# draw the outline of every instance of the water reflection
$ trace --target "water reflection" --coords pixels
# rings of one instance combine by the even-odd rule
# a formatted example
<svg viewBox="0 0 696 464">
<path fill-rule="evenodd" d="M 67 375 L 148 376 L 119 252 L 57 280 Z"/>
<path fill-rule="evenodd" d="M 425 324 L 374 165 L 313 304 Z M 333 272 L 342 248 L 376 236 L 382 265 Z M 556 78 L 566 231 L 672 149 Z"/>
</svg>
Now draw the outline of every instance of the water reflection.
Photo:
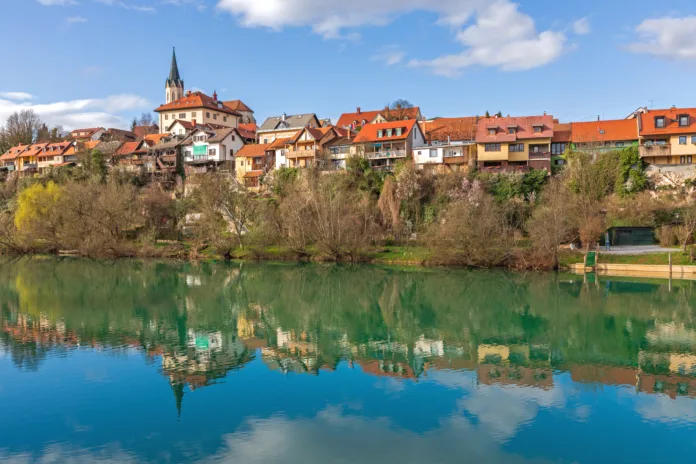
<svg viewBox="0 0 696 464">
<path fill-rule="evenodd" d="M 177 422 L 159 418 L 158 427 L 191 427 L 167 457 L 160 453 L 171 445 L 172 436 L 152 438 L 152 444 L 115 427 L 106 434 L 116 446 L 103 454 L 110 460 L 222 460 L 236 458 L 243 462 L 289 461 L 294 462 L 328 462 L 342 455 L 347 462 L 454 462 L 456 456 L 487 462 L 588 462 L 601 447 L 608 462 L 650 462 L 651 452 L 636 445 L 628 455 L 621 438 L 606 439 L 620 431 L 672 443 L 675 456 L 696 456 L 696 445 L 677 434 L 680 429 L 693 431 L 696 417 L 696 324 L 693 320 L 696 284 L 689 282 L 632 281 L 625 278 L 586 282 L 582 277 L 458 271 L 405 271 L 367 267 L 129 262 L 101 263 L 70 260 L 34 259 L 0 264 L 0 375 L 13 374 L 0 382 L 0 402 L 9 387 L 12 399 L 26 399 L 14 387 L 46 369 L 55 371 L 54 359 L 77 369 L 91 361 L 116 365 L 119 358 L 130 383 L 139 377 L 151 390 L 169 382 L 169 408 L 176 407 Z M 0 460 L 51 454 L 76 456 L 87 452 L 71 434 L 56 437 L 47 432 L 45 440 L 12 442 L 0 438 Z M 592 444 L 583 448 L 557 435 L 559 426 L 570 431 L 592 423 Z M 236 405 L 224 405 L 215 388 L 198 390 L 218 383 Z M 53 404 L 61 422 L 71 413 Z M 127 381 L 114 377 L 120 396 Z M 86 444 L 109 449 L 104 439 Z M 668 425 L 657 434 L 650 424 Z M 159 373 L 159 381 L 149 379 L 153 369 Z M 35 395 L 50 395 L 35 385 Z M 84 421 L 99 421 L 85 412 Z M 12 360 L 11 372 L 2 359 Z M 80 380 L 64 381 L 73 388 Z M 227 410 L 225 421 L 216 413 Z"/>
</svg>

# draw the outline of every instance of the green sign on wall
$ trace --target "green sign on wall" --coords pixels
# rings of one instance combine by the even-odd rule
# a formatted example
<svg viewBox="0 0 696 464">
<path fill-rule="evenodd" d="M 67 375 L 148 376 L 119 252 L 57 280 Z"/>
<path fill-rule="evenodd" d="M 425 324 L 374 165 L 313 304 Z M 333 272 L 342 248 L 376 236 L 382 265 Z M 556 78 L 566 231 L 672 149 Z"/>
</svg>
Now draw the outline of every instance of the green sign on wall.
<svg viewBox="0 0 696 464">
<path fill-rule="evenodd" d="M 206 145 L 194 145 L 193 150 L 193 155 L 207 155 L 208 151 L 208 146 Z"/>
</svg>

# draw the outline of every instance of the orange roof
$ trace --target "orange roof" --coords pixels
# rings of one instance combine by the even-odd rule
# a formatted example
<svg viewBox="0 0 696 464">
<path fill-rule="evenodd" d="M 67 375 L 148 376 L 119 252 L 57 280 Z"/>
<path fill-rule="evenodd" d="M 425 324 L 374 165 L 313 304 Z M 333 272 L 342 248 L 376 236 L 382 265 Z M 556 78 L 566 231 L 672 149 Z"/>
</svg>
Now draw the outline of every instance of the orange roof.
<svg viewBox="0 0 696 464">
<path fill-rule="evenodd" d="M 113 154 L 113 156 L 121 156 L 130 154 L 134 153 L 137 149 L 141 142 L 126 142 L 121 145 Z"/>
<path fill-rule="evenodd" d="M 423 131 L 427 141 L 470 141 L 475 140 L 477 125 L 477 117 L 461 117 L 459 118 L 441 118 L 434 120 L 421 123 L 421 128 Z"/>
<path fill-rule="evenodd" d="M 84 129 L 76 129 L 72 131 L 71 131 L 70 135 L 73 137 L 90 137 L 95 133 L 100 130 L 102 130 L 102 128 L 86 128 Z M 83 136 L 79 136 L 80 133 L 87 133 L 87 134 Z"/>
<path fill-rule="evenodd" d="M 172 102 L 161 106 L 154 110 L 155 112 L 172 111 L 183 109 L 195 109 L 202 108 L 220 111 L 226 113 L 239 116 L 238 112 L 226 106 L 220 102 L 219 106 L 217 101 L 201 92 L 192 92 L 192 93 Z"/>
<path fill-rule="evenodd" d="M 243 177 L 246 178 L 256 178 L 261 176 L 262 174 L 263 176 L 263 171 L 258 170 L 256 171 L 249 171 L 245 173 Z"/>
<path fill-rule="evenodd" d="M 381 111 L 368 111 L 364 112 L 359 108 L 357 108 L 357 111 L 353 113 L 343 113 L 337 122 L 336 125 L 340 127 L 348 127 L 353 126 L 358 127 L 363 125 L 362 121 L 364 121 L 368 124 L 373 120 L 379 115 L 381 114 Z"/>
<path fill-rule="evenodd" d="M 571 133 L 571 142 L 576 143 L 605 142 L 612 141 L 625 141 L 638 140 L 638 132 L 637 121 L 633 119 L 612 120 L 585 122 L 575 122 L 571 123 L 572 128 Z"/>
<path fill-rule="evenodd" d="M 0 155 L 0 160 L 4 161 L 13 160 L 19 156 L 22 152 L 28 148 L 28 145 L 23 145 L 19 145 L 11 148 L 1 156 Z"/>
<path fill-rule="evenodd" d="M 321 140 L 330 128 L 314 128 L 308 127 L 297 132 L 294 136 L 290 138 L 290 143 L 294 144 L 298 142 L 301 135 L 305 131 L 311 135 L 315 141 Z"/>
<path fill-rule="evenodd" d="M 240 100 L 230 100 L 232 101 L 227 101 L 223 102 L 224 105 L 233 110 L 238 111 L 252 112 L 253 114 L 253 110 L 250 108 Z"/>
<path fill-rule="evenodd" d="M 138 138 L 143 138 L 146 134 L 159 133 L 159 126 L 156 124 L 149 125 L 151 126 L 143 125 L 134 126 L 133 131 Z"/>
<path fill-rule="evenodd" d="M 361 130 L 355 138 L 354 143 L 378 142 L 387 141 L 395 141 L 404 140 L 408 138 L 416 125 L 417 125 L 417 121 L 415 119 L 411 120 L 397 121 L 374 124 L 370 124 L 363 126 Z M 393 135 L 387 138 L 386 133 L 386 129 L 396 129 L 401 127 L 402 131 L 401 136 Z M 383 137 L 378 137 L 378 131 L 384 130 Z"/>
<path fill-rule="evenodd" d="M 559 143 L 566 143 L 571 142 L 572 124 L 563 124 L 555 123 L 554 128 L 554 134 L 552 138 L 552 142 Z"/>
<path fill-rule="evenodd" d="M 170 135 L 166 133 L 162 133 L 164 134 L 149 134 L 143 137 L 143 140 L 150 146 L 154 145 L 160 142 L 162 138 L 167 137 Z"/>
<path fill-rule="evenodd" d="M 18 156 L 20 158 L 28 158 L 36 156 L 43 151 L 44 148 L 50 144 L 48 143 L 39 143 L 31 145 Z"/>
<path fill-rule="evenodd" d="M 640 122 L 640 136 L 653 136 L 679 134 L 691 134 L 696 133 L 696 108 L 672 108 L 660 110 L 650 110 L 645 113 L 641 113 L 638 117 Z M 657 128 L 655 122 L 656 117 L 665 117 L 665 128 Z M 689 116 L 688 124 L 685 126 L 679 126 L 679 115 Z"/>
<path fill-rule="evenodd" d="M 514 117 L 499 117 L 483 118 L 479 119 L 477 126 L 476 143 L 500 143 L 515 142 L 519 140 L 542 139 L 552 139 L 554 131 L 554 121 L 552 115 L 546 115 L 542 116 Z M 541 132 L 534 132 L 535 127 L 541 127 Z M 494 129 L 496 134 L 489 134 L 489 129 Z M 515 128 L 514 134 L 510 134 L 510 128 Z"/>
<path fill-rule="evenodd" d="M 98 141 L 92 141 L 84 142 L 83 147 L 84 150 L 92 150 L 97 147 L 96 146 L 100 144 L 101 142 L 97 140 Z"/>
<path fill-rule="evenodd" d="M 291 142 L 292 138 L 277 138 L 275 141 L 270 144 L 268 148 L 269 150 L 273 150 L 283 148 L 286 144 Z"/>
<path fill-rule="evenodd" d="M 239 150 L 235 156 L 236 157 L 255 157 L 264 156 L 266 151 L 270 148 L 270 144 L 250 144 L 246 145 Z"/>
<path fill-rule="evenodd" d="M 258 127 L 256 123 L 242 123 L 238 124 L 238 129 L 244 130 L 252 132 L 256 132 Z"/>
</svg>

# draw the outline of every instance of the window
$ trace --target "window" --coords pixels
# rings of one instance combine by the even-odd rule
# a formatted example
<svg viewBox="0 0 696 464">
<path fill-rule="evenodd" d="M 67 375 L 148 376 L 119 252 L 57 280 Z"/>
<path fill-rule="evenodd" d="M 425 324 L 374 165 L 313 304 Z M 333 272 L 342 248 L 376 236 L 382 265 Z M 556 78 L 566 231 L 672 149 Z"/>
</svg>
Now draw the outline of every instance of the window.
<svg viewBox="0 0 696 464">
<path fill-rule="evenodd" d="M 691 137 L 691 142 L 692 144 L 696 144 L 696 135 L 692 136 Z"/>
<path fill-rule="evenodd" d="M 192 112 L 191 114 L 191 118 L 196 118 L 197 113 L 196 112 Z"/>
<path fill-rule="evenodd" d="M 543 126 L 542 126 L 536 125 L 538 126 L 533 126 L 533 132 L 536 133 L 541 133 L 543 129 Z"/>
<path fill-rule="evenodd" d="M 206 118 L 210 118 L 210 112 L 206 112 Z"/>
<path fill-rule="evenodd" d="M 497 135 L 496 134 L 497 131 L 496 128 L 488 128 L 488 135 L 491 136 Z"/>
<path fill-rule="evenodd" d="M 685 156 L 681 156 L 680 159 L 680 164 L 685 164 L 686 162 L 686 158 Z"/>
<path fill-rule="evenodd" d="M 266 138 L 263 139 L 263 144 L 268 144 L 268 139 Z"/>
<path fill-rule="evenodd" d="M 525 147 L 523 143 L 518 143 L 520 144 L 510 144 L 509 147 L 509 151 L 512 152 L 523 152 L 525 151 Z"/>
<path fill-rule="evenodd" d="M 383 129 L 382 131 L 381 129 L 377 131 L 377 136 L 378 138 L 382 138 L 383 136 Z"/>
<path fill-rule="evenodd" d="M 213 119 L 216 120 L 217 120 L 217 118 L 218 114 L 216 113 L 214 114 L 213 115 Z"/>
<path fill-rule="evenodd" d="M 210 148 L 208 152 L 208 155 L 211 156 L 216 156 L 216 149 L 214 148 Z"/>
<path fill-rule="evenodd" d="M 396 136 L 401 136 L 402 134 L 402 128 L 398 128 L 394 131 L 396 131 Z"/>
<path fill-rule="evenodd" d="M 553 155 L 562 155 L 565 153 L 566 145 L 565 143 L 553 143 L 551 147 L 552 156 Z"/>
<path fill-rule="evenodd" d="M 689 125 L 689 115 L 679 115 L 678 119 L 680 128 L 681 127 L 688 127 Z"/>
<path fill-rule="evenodd" d="M 616 142 L 615 147 L 620 148 L 621 148 L 625 146 L 624 142 Z"/>
<path fill-rule="evenodd" d="M 167 114 L 165 114 L 164 117 L 165 120 L 168 120 L 169 119 L 169 115 Z"/>
<path fill-rule="evenodd" d="M 186 117 L 186 113 L 179 113 L 179 119 L 185 119 Z"/>
<path fill-rule="evenodd" d="M 659 117 L 655 117 L 654 121 L 655 125 L 655 128 L 664 128 L 665 126 L 665 118 L 662 116 L 657 116 Z"/>
<path fill-rule="evenodd" d="M 236 140 L 236 137 L 233 133 L 231 136 L 231 140 L 234 141 Z"/>
<path fill-rule="evenodd" d="M 516 128 L 514 127 L 509 127 L 508 130 L 508 134 L 513 135 L 516 133 Z"/>
<path fill-rule="evenodd" d="M 500 152 L 501 150 L 501 144 L 497 143 L 488 143 L 490 144 L 485 144 L 485 151 L 488 152 Z"/>
<path fill-rule="evenodd" d="M 392 129 L 387 129 L 386 134 L 387 137 L 392 137 L 392 133 L 393 133 Z"/>
<path fill-rule="evenodd" d="M 230 157 L 233 157 L 234 155 L 234 150 L 232 149 L 230 149 L 229 152 Z"/>
<path fill-rule="evenodd" d="M 227 116 L 223 116 L 223 121 L 226 122 L 227 120 Z"/>
<path fill-rule="evenodd" d="M 432 158 L 436 158 L 438 155 L 438 150 L 436 149 L 430 149 L 429 157 Z"/>
<path fill-rule="evenodd" d="M 685 136 L 680 136 L 679 139 L 679 144 L 682 145 L 686 145 L 687 143 L 687 137 Z"/>
<path fill-rule="evenodd" d="M 413 139 L 416 140 L 417 140 L 417 133 L 414 129 L 413 134 Z"/>
<path fill-rule="evenodd" d="M 692 156 L 690 155 L 688 156 L 687 157 L 687 162 L 688 164 L 692 164 Z"/>
</svg>

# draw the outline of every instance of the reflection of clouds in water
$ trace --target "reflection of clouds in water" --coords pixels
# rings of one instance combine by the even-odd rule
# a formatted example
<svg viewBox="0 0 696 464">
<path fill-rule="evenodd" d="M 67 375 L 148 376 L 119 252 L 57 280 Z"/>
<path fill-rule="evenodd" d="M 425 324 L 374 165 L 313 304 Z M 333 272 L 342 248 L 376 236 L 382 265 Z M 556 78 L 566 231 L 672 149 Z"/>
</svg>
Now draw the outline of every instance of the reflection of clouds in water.
<svg viewBox="0 0 696 464">
<path fill-rule="evenodd" d="M 55 444 L 48 446 L 38 455 L 28 453 L 12 454 L 5 449 L 0 449 L 0 462 L 10 464 L 21 464 L 38 462 L 43 463 L 79 464 L 86 463 L 135 463 L 140 461 L 129 452 L 125 451 L 117 444 L 112 444 L 96 449 L 90 449 L 74 448 L 67 445 Z"/>
<path fill-rule="evenodd" d="M 385 377 L 378 377 L 374 385 L 375 389 L 379 389 L 392 394 L 397 394 L 405 390 L 406 387 L 405 380 L 403 380 Z"/>
<path fill-rule="evenodd" d="M 430 371 L 429 379 L 439 384 L 465 391 L 466 395 L 457 402 L 459 407 L 478 417 L 482 429 L 497 440 L 504 442 L 514 437 L 520 427 L 532 421 L 536 418 L 539 408 L 564 408 L 566 404 L 566 396 L 559 385 L 546 389 L 524 386 L 496 385 L 478 385 L 475 381 L 476 374 L 472 372 L 468 373 L 463 373 L 451 371 L 442 371 L 436 372 Z"/>
<path fill-rule="evenodd" d="M 636 399 L 636 409 L 639 414 L 646 419 L 665 423 L 682 422 L 696 423 L 696 400 L 688 397 L 678 397 L 673 399 L 667 395 L 659 394 L 652 394 L 650 395 L 639 395 Z"/>
<path fill-rule="evenodd" d="M 445 420 L 439 429 L 420 434 L 392 427 L 388 419 L 369 419 L 359 416 L 346 415 L 340 408 L 328 408 L 312 419 L 291 419 L 284 417 L 250 420 L 242 430 L 228 435 L 224 438 L 226 446 L 208 460 L 215 462 L 265 463 L 272 462 L 295 463 L 326 462 L 358 462 L 362 464 L 391 462 L 408 463 L 430 463 L 451 462 L 454 456 L 467 462 L 504 463 L 530 463 L 545 462 L 538 460 L 529 460 L 513 454 L 507 454 L 488 436 L 475 428 L 466 418 L 459 416 Z"/>
</svg>

